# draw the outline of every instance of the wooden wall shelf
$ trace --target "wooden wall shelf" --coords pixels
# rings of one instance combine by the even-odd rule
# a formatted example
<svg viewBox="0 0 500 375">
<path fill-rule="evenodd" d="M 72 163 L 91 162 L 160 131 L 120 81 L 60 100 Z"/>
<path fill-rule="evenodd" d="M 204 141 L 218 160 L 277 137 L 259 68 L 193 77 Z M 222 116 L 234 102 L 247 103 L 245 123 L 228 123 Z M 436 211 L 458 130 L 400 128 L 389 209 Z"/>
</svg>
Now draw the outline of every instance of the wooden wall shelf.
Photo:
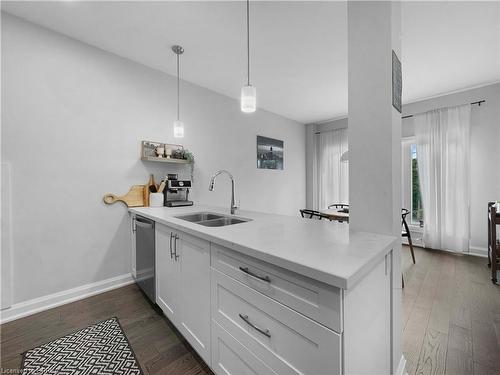
<svg viewBox="0 0 500 375">
<path fill-rule="evenodd" d="M 158 162 L 164 163 L 179 164 L 192 164 L 192 162 L 187 160 L 181 159 L 167 158 L 163 158 L 148 156 L 143 156 L 142 155 L 141 160 L 145 161 Z"/>
<path fill-rule="evenodd" d="M 141 160 L 146 161 L 166 163 L 175 164 L 193 164 L 193 160 L 182 159 L 178 158 L 168 157 L 158 157 L 156 151 L 159 146 L 165 150 L 170 150 L 171 154 L 180 151 L 184 152 L 184 147 L 181 145 L 170 144 L 158 142 L 146 141 L 141 141 Z"/>
</svg>

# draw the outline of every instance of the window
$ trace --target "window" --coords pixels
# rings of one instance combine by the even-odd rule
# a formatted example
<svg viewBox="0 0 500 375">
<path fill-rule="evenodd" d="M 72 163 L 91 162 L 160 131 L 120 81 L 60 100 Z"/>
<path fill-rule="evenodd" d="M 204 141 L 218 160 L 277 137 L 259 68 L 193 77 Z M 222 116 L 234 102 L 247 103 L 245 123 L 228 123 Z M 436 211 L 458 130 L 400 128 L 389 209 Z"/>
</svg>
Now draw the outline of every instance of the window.
<svg viewBox="0 0 500 375">
<path fill-rule="evenodd" d="M 419 179 L 418 160 L 418 150 L 414 137 L 409 137 L 402 140 L 402 208 L 408 209 L 411 213 L 407 218 L 408 225 L 417 226 L 423 226 L 423 214 L 421 194 Z"/>
<path fill-rule="evenodd" d="M 419 179 L 418 165 L 417 150 L 416 144 L 412 143 L 410 146 L 411 158 L 411 223 L 415 225 L 423 226 L 423 212 Z"/>
</svg>

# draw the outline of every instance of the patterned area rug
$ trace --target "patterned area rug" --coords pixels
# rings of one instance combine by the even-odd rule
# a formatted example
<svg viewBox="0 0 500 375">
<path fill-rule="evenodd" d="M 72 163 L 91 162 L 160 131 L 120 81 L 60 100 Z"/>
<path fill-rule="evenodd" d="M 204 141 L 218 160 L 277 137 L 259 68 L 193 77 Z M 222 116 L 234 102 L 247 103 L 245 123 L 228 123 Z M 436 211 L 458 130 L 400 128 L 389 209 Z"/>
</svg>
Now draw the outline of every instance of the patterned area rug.
<svg viewBox="0 0 500 375">
<path fill-rule="evenodd" d="M 143 375 L 142 371 L 139 366 L 134 353 L 116 317 L 114 317 L 32 349 L 23 353 L 21 369 L 23 375 L 32 374 L 56 375 L 69 374 L 82 375 L 91 374 L 95 375 L 110 374 Z"/>
</svg>

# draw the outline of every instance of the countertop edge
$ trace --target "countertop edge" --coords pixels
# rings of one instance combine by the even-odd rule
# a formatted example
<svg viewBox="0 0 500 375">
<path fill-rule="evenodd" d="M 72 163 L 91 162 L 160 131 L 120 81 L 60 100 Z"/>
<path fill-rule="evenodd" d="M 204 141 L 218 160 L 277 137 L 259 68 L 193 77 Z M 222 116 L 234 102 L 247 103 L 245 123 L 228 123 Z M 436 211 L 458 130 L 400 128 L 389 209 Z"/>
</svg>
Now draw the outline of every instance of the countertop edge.
<svg viewBox="0 0 500 375">
<path fill-rule="evenodd" d="M 397 244 L 398 239 L 396 237 L 377 252 L 377 255 L 367 262 L 353 275 L 347 278 L 338 276 L 324 271 L 313 268 L 279 257 L 245 246 L 232 242 L 224 240 L 218 237 L 194 230 L 194 229 L 169 221 L 149 213 L 133 208 L 129 208 L 127 212 L 146 217 L 156 222 L 214 243 L 232 250 L 265 262 L 271 263 L 275 266 L 288 270 L 322 283 L 346 290 L 351 289 L 369 273 Z"/>
</svg>

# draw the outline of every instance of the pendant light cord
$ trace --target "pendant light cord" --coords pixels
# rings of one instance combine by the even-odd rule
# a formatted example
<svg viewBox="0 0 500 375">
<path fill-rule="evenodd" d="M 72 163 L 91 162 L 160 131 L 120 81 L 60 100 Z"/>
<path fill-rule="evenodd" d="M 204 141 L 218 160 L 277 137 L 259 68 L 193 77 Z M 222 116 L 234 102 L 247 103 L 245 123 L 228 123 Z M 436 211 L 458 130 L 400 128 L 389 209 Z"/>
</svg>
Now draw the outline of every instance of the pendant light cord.
<svg viewBox="0 0 500 375">
<path fill-rule="evenodd" d="M 180 77 L 179 62 L 180 56 L 181 55 L 177 54 L 177 120 L 181 119 L 180 118 Z"/>
<path fill-rule="evenodd" d="M 247 85 L 250 86 L 250 41 L 249 34 L 250 30 L 249 21 L 249 0 L 247 0 L 246 4 L 247 8 L 246 17 L 247 15 Z"/>
</svg>

